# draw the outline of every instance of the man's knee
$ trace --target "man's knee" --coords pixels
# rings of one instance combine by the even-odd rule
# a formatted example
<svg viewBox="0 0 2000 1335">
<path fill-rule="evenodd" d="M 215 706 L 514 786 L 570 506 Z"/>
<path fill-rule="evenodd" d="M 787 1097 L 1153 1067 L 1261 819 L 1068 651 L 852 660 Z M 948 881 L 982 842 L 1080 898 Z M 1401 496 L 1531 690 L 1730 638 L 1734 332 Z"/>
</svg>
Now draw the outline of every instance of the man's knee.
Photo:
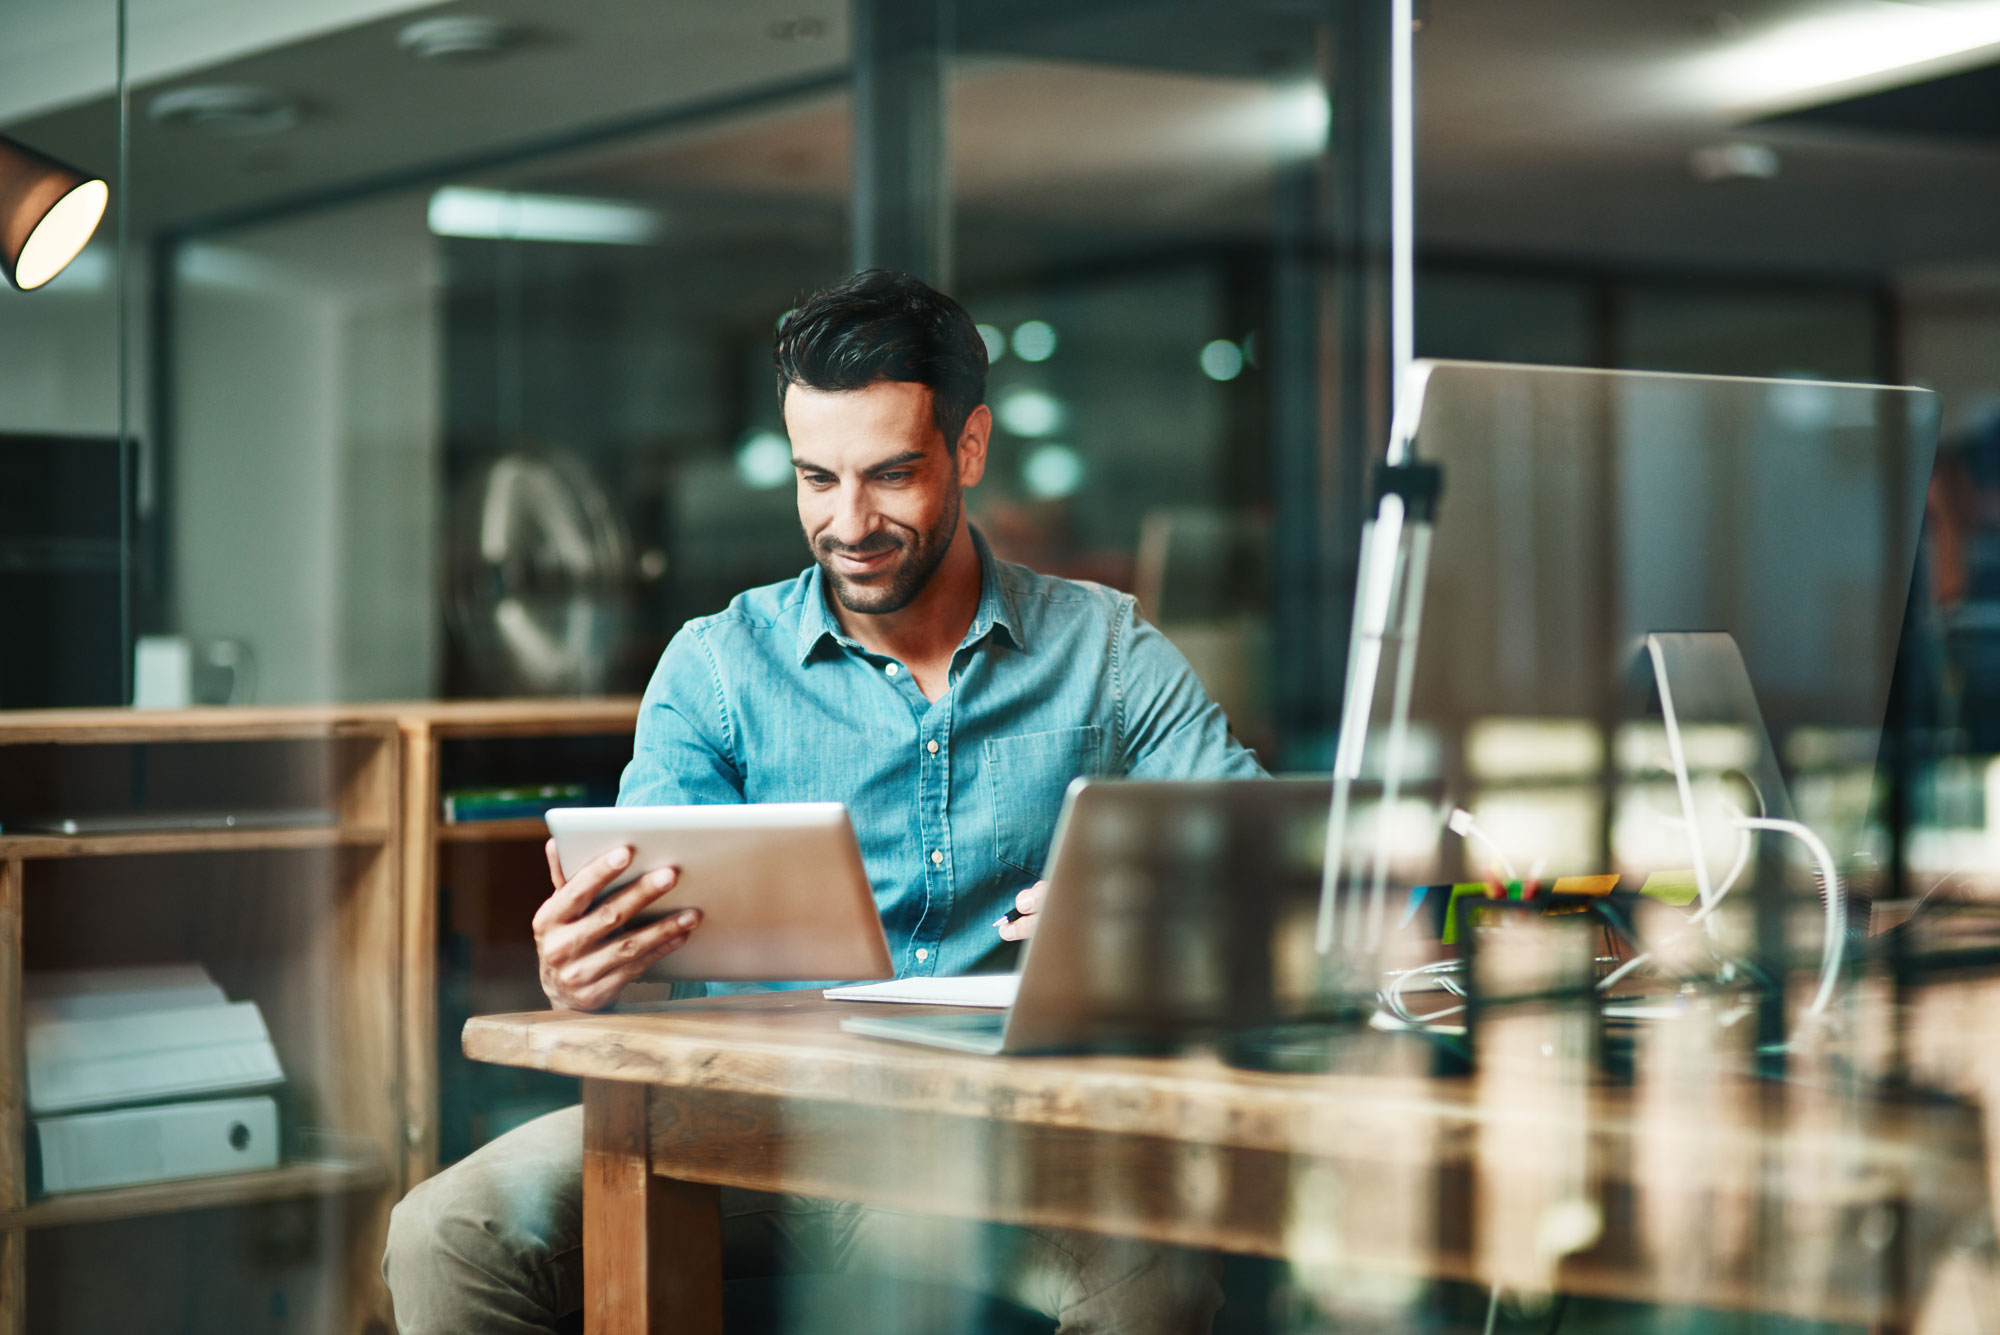
<svg viewBox="0 0 2000 1335">
<path fill-rule="evenodd" d="M 581 1110 L 571 1109 L 521 1127 L 412 1189 L 392 1210 L 382 1269 L 404 1330 L 462 1329 L 469 1313 L 503 1310 L 536 1325 L 547 1315 L 559 1315 L 577 1297 L 571 1275 L 581 1240 Z"/>
</svg>

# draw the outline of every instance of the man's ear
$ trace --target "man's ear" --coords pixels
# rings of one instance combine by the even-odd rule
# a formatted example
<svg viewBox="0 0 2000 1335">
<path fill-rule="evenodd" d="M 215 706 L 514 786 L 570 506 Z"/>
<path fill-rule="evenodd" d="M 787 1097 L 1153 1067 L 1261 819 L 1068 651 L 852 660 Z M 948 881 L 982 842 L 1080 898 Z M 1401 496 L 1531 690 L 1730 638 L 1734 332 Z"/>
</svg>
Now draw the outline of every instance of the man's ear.
<svg viewBox="0 0 2000 1335">
<path fill-rule="evenodd" d="M 986 405 L 980 404 L 968 415 L 957 444 L 956 461 L 960 484 L 965 487 L 975 486 L 982 479 L 986 463 L 988 443 L 992 427 L 992 414 Z"/>
</svg>

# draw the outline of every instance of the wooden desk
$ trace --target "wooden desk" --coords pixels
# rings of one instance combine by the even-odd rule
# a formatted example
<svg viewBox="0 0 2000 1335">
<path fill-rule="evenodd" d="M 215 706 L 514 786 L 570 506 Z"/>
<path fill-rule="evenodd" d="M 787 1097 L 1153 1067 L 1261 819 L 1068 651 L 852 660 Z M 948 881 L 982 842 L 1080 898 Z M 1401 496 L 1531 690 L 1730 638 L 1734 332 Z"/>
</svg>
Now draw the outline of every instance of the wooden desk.
<svg viewBox="0 0 2000 1335">
<path fill-rule="evenodd" d="M 1084 1229 L 1342 1267 L 1667 1303 L 1769 1310 L 1892 1327 L 1909 1321 L 1955 1226 L 1983 1206 L 1984 1148 L 1975 1112 L 1965 1104 L 1840 1100 L 1804 1086 L 1704 1081 L 1699 1089 L 1581 1087 L 1540 1093 L 1505 1075 L 1452 1080 L 1390 1075 L 1277 1076 L 1240 1072 L 1201 1058 L 975 1058 L 843 1035 L 837 1021 L 853 1009 L 806 992 L 686 1002 L 660 1014 L 597 1016 L 547 1012 L 474 1018 L 464 1030 L 465 1052 L 476 1059 L 563 1072 L 585 1079 L 585 1246 L 587 1329 L 594 1335 L 721 1329 L 718 1186 L 792 1192 L 955 1216 Z"/>
</svg>

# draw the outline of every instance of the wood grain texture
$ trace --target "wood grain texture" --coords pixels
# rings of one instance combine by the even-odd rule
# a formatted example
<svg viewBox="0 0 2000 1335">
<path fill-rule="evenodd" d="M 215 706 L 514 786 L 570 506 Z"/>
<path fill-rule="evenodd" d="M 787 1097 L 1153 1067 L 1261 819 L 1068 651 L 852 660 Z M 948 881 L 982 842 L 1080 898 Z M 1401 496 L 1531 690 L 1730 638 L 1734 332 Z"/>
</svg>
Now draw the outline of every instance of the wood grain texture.
<svg viewBox="0 0 2000 1335">
<path fill-rule="evenodd" d="M 720 1198 L 717 1186 L 663 1178 L 654 1172 L 650 1160 L 647 1088 L 619 1082 L 592 1081 L 585 1084 L 584 1211 L 585 1335 L 646 1335 L 671 1328 L 678 1335 L 722 1335 L 722 1271 Z"/>
<path fill-rule="evenodd" d="M 109 1221 L 258 1202 L 376 1191 L 388 1185 L 389 1175 L 378 1162 L 325 1160 L 288 1163 L 271 1170 L 138 1185 L 48 1197 L 0 1215 L 0 1229 L 30 1230 Z"/>
<path fill-rule="evenodd" d="M 463 1050 L 475 1059 L 596 1078 L 937 1112 L 1293 1152 L 1367 1142 L 1392 1153 L 1396 1128 L 1422 1124 L 1446 1138 L 1467 1136 L 1483 1116 L 1477 1082 L 1416 1076 L 1267 1074 L 1241 1070 L 1207 1057 L 984 1057 L 868 1039 L 838 1029 L 857 1005 L 827 1001 L 815 990 L 676 1001 L 648 1014 L 596 1015 L 549 1011 L 474 1017 L 464 1029 Z M 1977 1152 L 1982 1141 L 1960 1105 L 1870 1104 L 1865 1137 L 1853 1131 L 1852 1104 L 1808 1087 L 1783 1087 L 1784 1109 L 1795 1120 L 1819 1104 L 1844 1115 L 1841 1123 L 1797 1132 L 1818 1142 L 1861 1145 L 1888 1167 L 1933 1150 L 1945 1158 Z M 1570 1125 L 1546 1128 L 1630 1137 L 1650 1115 L 1617 1086 L 1598 1089 Z M 1762 1145 L 1772 1134 L 1761 1114 L 1710 1128 L 1711 1146 Z M 950 1013 L 947 1008 L 901 1007 L 899 1014 Z"/>
<path fill-rule="evenodd" d="M 437 818 L 438 762 L 436 739 L 430 726 L 420 719 L 404 719 L 400 725 L 401 795 L 402 926 L 400 947 L 404 991 L 402 1011 L 403 1145 L 405 1189 L 435 1174 L 438 1165 L 437 952 L 437 857 L 433 842 Z"/>
<path fill-rule="evenodd" d="M 370 707 L 396 718 L 404 727 L 425 727 L 433 736 L 520 737 L 629 733 L 635 729 L 640 704 L 639 697 L 601 697 L 574 699 L 480 700 L 391 704 Z"/>
<path fill-rule="evenodd" d="M 387 1172 L 389 1191 L 352 1202 L 345 1262 L 348 1289 L 359 1324 L 373 1319 L 394 1328 L 389 1296 L 379 1268 L 392 1206 L 408 1185 L 404 1167 L 406 1095 L 403 1086 L 404 1013 L 402 879 L 401 849 L 393 846 L 358 851 L 340 864 L 346 875 L 335 889 L 333 954 L 337 992 L 334 1066 L 330 1074 L 341 1131 L 367 1143 Z M 344 794 L 344 800 L 394 825 L 402 814 L 397 808 L 400 738 L 392 731 L 371 742 Z"/>
<path fill-rule="evenodd" d="M 1815 1083 L 1730 1085 L 1703 1102 L 1699 1119 L 1621 1086 L 1590 1086 L 1540 1105 L 1490 1096 L 1505 1073 L 1449 1079 L 1357 1075 L 1279 1076 L 1238 1071 L 1201 1058 L 980 1058 L 865 1040 L 838 1031 L 843 1005 L 796 993 L 678 1003 L 659 1014 L 603 1016 L 539 1013 L 475 1019 L 464 1037 L 471 1056 L 637 1085 L 654 1084 L 652 1167 L 677 1179 L 834 1197 L 922 1211 L 1104 1232 L 1482 1282 L 1519 1274 L 1517 1239 L 1537 1236 L 1546 1202 L 1536 1183 L 1557 1183 L 1596 1220 L 1590 1236 L 1546 1256 L 1544 1280 L 1567 1291 L 1643 1300 L 1801 1312 L 1839 1321 L 1907 1320 L 1954 1228 L 1983 1208 L 1984 1144 L 1976 1111 L 1964 1103 L 1837 1098 Z M 1747 1218 L 1740 1238 L 1656 1222 Z"/>
<path fill-rule="evenodd" d="M 0 836 L 0 856 L 23 859 L 128 856 L 162 853 L 194 853 L 281 849 L 308 849 L 383 845 L 393 840 L 392 826 L 380 824 L 369 826 L 343 826 L 339 825 L 217 830 L 193 830 L 73 836 L 55 835 Z"/>
<path fill-rule="evenodd" d="M 25 1112 L 26 1096 L 24 1045 L 22 1026 L 22 924 L 25 866 L 18 858 L 0 857 L 0 1209 L 17 1209 L 25 1202 L 26 1185 L 25 1148 L 26 1126 Z"/>
<path fill-rule="evenodd" d="M 156 710 L 125 707 L 0 711 L 0 743 L 45 741 L 103 743 L 378 735 L 406 720 L 431 727 L 437 735 L 527 736 L 626 731 L 635 726 L 639 705 L 637 696 L 565 700 L 419 701 L 323 706 L 235 706 Z"/>
<path fill-rule="evenodd" d="M 26 1234 L 17 1228 L 0 1232 L 0 1335 L 19 1335 L 26 1327 Z"/>
<path fill-rule="evenodd" d="M 0 711 L 0 744 L 47 742 L 102 744 L 228 740 L 267 740 L 380 735 L 393 725 L 393 716 L 376 707 L 332 706 L 232 706 L 158 710 L 123 707 L 72 709 Z"/>
</svg>

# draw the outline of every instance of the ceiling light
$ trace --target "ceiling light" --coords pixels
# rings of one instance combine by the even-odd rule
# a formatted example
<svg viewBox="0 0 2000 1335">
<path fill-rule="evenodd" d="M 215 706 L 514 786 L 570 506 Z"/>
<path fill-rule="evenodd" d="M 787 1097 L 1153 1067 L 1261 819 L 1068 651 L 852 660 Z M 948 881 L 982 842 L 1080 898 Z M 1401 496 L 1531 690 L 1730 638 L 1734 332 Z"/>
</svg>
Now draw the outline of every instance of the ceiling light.
<svg viewBox="0 0 2000 1335">
<path fill-rule="evenodd" d="M 664 227 L 660 215 L 651 209 L 626 203 L 585 198 L 498 191 L 465 187 L 443 187 L 432 194 L 428 209 L 428 227 L 436 235 L 473 238 L 602 244 L 645 245 L 657 239 Z"/>
<path fill-rule="evenodd" d="M 1057 345 L 1057 335 L 1053 327 L 1045 321 L 1030 319 L 1013 330 L 1012 349 L 1016 356 L 1029 363 L 1038 363 L 1046 360 L 1053 355 Z"/>
<path fill-rule="evenodd" d="M 987 350 L 989 364 L 999 361 L 1006 353 L 1006 338 L 1004 333 L 994 325 L 982 323 L 976 325 L 976 329 Z"/>
<path fill-rule="evenodd" d="M 1780 161 L 1777 152 L 1768 145 L 1749 142 L 1726 142 L 1696 148 L 1689 156 L 1690 169 L 1698 180 L 1713 182 L 1735 179 L 1773 179 L 1780 173 Z"/>
<path fill-rule="evenodd" d="M 1066 408 L 1058 399 L 1038 389 L 1017 388 L 1004 395 L 997 403 L 995 414 L 1001 426 L 1013 435 L 1029 438 L 1047 437 L 1061 429 L 1067 418 Z"/>
<path fill-rule="evenodd" d="M 1045 500 L 1062 499 L 1075 494 L 1080 489 L 1086 471 L 1081 456 L 1069 445 L 1048 443 L 1036 447 L 1025 456 L 1022 466 L 1023 485 L 1032 497 Z"/>
<path fill-rule="evenodd" d="M 146 111 L 154 123 L 190 129 L 223 137 L 248 137 L 282 132 L 296 126 L 303 114 L 298 101 L 274 89 L 253 85 L 199 85 L 170 90 L 152 98 Z"/>
<path fill-rule="evenodd" d="M 2000 1 L 1980 0 L 1954 4 L 1907 3 L 1902 0 L 1851 0 L 1847 4 L 1776 25 L 1688 64 L 1678 73 L 1694 96 L 1735 109 L 1776 109 L 1810 92 L 1853 85 L 1884 86 L 1897 81 L 1884 76 L 1922 66 L 1971 63 L 1956 59 L 2000 42 Z"/>
<path fill-rule="evenodd" d="M 1331 124 L 1331 106 L 1325 87 L 1316 81 L 1283 87 L 1275 92 L 1270 101 L 1272 146 L 1279 155 L 1285 157 L 1309 157 L 1325 151 Z"/>
<path fill-rule="evenodd" d="M 494 58 L 519 43 L 524 34 L 518 26 L 501 20 L 476 15 L 460 15 L 426 19 L 408 24 L 397 32 L 396 45 L 413 58 L 446 63 L 474 63 Z"/>
<path fill-rule="evenodd" d="M 748 431 L 738 443 L 735 455 L 735 470 L 745 485 L 756 490 L 776 489 L 792 481 L 795 475 L 790 444 L 787 436 L 767 428 Z"/>
<path fill-rule="evenodd" d="M 1218 339 L 1207 344 L 1200 350 L 1199 363 L 1202 370 L 1210 379 L 1220 382 L 1234 380 L 1242 373 L 1245 363 L 1244 353 L 1237 344 L 1229 340 Z"/>
<path fill-rule="evenodd" d="M 11 284 L 23 292 L 39 288 L 60 273 L 89 241 L 105 211 L 110 191 L 106 183 L 4 137 L 0 137 L 0 266 Z"/>
</svg>

